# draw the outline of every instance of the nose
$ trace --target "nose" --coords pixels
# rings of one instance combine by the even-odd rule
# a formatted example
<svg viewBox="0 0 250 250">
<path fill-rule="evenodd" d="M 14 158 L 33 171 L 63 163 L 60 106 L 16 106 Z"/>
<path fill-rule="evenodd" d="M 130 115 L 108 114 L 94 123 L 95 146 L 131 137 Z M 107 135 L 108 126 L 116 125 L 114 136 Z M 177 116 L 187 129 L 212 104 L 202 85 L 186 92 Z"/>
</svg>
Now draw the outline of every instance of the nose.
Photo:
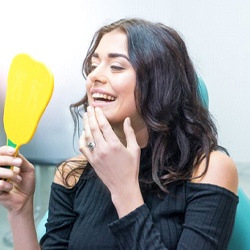
<svg viewBox="0 0 250 250">
<path fill-rule="evenodd" d="M 98 65 L 88 76 L 91 82 L 94 83 L 100 83 L 104 84 L 107 83 L 108 79 L 107 81 L 107 76 L 106 76 L 104 68 L 100 65 Z"/>
</svg>

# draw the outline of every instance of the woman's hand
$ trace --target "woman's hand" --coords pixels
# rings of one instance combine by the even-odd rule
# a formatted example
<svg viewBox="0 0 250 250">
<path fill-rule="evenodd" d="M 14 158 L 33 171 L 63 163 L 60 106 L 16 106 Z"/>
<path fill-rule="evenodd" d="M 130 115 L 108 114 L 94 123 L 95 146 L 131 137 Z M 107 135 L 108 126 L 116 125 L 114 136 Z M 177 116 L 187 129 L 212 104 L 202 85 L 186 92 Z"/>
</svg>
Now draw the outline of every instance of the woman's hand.
<svg viewBox="0 0 250 250">
<path fill-rule="evenodd" d="M 142 197 L 139 185 L 138 174 L 139 174 L 140 152 L 140 148 L 136 140 L 133 128 L 131 127 L 129 118 L 125 119 L 123 127 L 126 140 L 126 147 L 116 135 L 100 108 L 88 107 L 87 113 L 85 113 L 84 120 L 84 126 L 85 130 L 80 139 L 80 150 L 88 160 L 97 174 L 110 191 L 112 200 L 117 210 L 120 217 L 121 217 L 144 203 Z M 86 145 L 90 142 L 94 142 L 95 144 L 93 150 Z"/>
<path fill-rule="evenodd" d="M 0 147 L 0 199 L 0 204 L 4 206 L 9 212 L 20 213 L 22 209 L 30 205 L 33 200 L 33 198 L 35 187 L 35 174 L 33 165 L 26 160 L 20 153 L 15 158 L 15 149 L 11 147 L 4 146 Z M 12 170 L 8 168 L 1 167 L 2 166 L 15 166 Z"/>
<path fill-rule="evenodd" d="M 0 148 L 0 204 L 3 205 L 8 211 L 8 217 L 12 230 L 13 239 L 14 245 L 14 249 L 18 250 L 19 249 L 30 249 L 34 250 L 36 249 L 40 249 L 37 239 L 33 214 L 33 198 L 35 187 L 35 174 L 33 165 L 28 162 L 23 156 L 19 154 L 15 158 L 15 149 L 11 147 L 4 146 Z M 1 167 L 2 166 L 16 166 L 12 169 L 6 168 Z"/>
</svg>

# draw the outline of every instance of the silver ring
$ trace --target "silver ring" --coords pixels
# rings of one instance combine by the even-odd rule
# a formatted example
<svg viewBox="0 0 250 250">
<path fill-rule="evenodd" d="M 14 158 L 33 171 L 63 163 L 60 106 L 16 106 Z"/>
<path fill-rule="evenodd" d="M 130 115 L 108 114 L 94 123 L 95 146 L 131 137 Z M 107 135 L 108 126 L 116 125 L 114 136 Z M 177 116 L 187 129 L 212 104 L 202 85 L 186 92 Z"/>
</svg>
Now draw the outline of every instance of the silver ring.
<svg viewBox="0 0 250 250">
<path fill-rule="evenodd" d="M 95 142 L 90 142 L 92 141 L 88 142 L 87 141 L 87 146 L 92 152 L 93 150 L 96 146 Z"/>
</svg>

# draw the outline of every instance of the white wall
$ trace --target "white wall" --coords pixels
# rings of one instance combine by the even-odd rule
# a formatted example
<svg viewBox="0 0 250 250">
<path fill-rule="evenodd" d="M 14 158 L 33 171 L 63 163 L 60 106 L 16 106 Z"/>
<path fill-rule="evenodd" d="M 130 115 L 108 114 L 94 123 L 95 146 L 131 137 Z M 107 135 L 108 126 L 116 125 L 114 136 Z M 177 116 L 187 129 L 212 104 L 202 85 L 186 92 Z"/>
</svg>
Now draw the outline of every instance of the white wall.
<svg viewBox="0 0 250 250">
<path fill-rule="evenodd" d="M 69 104 L 79 99 L 85 93 L 84 82 L 81 73 L 81 65 L 91 38 L 95 30 L 101 25 L 120 18 L 136 16 L 162 22 L 175 28 L 182 34 L 187 44 L 197 70 L 207 84 L 210 97 L 210 109 L 216 119 L 219 130 L 221 143 L 228 148 L 234 159 L 239 162 L 250 162 L 250 155 L 248 151 L 250 143 L 250 115 L 248 97 L 250 90 L 250 81 L 247 77 L 250 54 L 250 18 L 250 1 L 216 0 L 178 0 L 105 0 L 89 0 L 62 0 L 58 1 L 48 0 L 9 0 L 0 2 L 0 116 L 3 111 L 4 93 L 8 71 L 12 58 L 18 53 L 24 52 L 45 63 L 53 72 L 55 79 L 55 90 L 51 101 L 41 120 L 37 131 L 32 141 L 20 150 L 29 158 L 53 162 L 67 158 L 75 154 L 72 147 L 73 124 L 68 109 Z M 4 144 L 5 140 L 2 125 L 0 121 L 0 144 Z"/>
<path fill-rule="evenodd" d="M 222 145 L 226 146 L 235 160 L 239 162 L 250 162 L 250 156 L 249 152 L 250 144 L 250 105 L 249 98 L 250 90 L 249 65 L 250 51 L 250 1 L 240 0 L 236 1 L 230 0 L 212 0 L 208 1 L 204 0 L 191 0 L 187 1 L 171 1 L 170 8 L 172 9 L 169 24 L 181 31 L 188 44 L 189 49 L 198 70 L 208 87 L 210 99 L 210 109 L 217 121 L 220 141 Z"/>
</svg>

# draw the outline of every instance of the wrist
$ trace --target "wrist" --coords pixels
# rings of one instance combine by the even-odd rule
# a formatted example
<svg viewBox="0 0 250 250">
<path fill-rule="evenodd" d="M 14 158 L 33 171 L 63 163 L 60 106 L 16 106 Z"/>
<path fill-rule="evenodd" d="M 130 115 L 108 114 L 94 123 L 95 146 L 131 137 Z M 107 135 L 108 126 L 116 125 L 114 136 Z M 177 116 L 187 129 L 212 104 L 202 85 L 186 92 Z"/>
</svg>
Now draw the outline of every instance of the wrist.
<svg viewBox="0 0 250 250">
<path fill-rule="evenodd" d="M 8 219 L 11 220 L 14 218 L 21 217 L 28 217 L 26 218 L 33 216 L 33 197 L 29 197 L 31 198 L 27 199 L 25 203 L 23 204 L 21 201 L 19 205 L 17 204 L 15 204 L 14 208 L 9 210 L 8 211 Z"/>
<path fill-rule="evenodd" d="M 17 210 L 13 210 L 8 212 L 8 217 L 12 230 L 14 249 L 19 250 L 25 249 L 26 250 L 39 250 L 40 248 L 37 238 L 33 210 L 33 199 L 30 199 L 27 203 Z"/>
<path fill-rule="evenodd" d="M 121 193 L 117 194 L 111 194 L 111 198 L 114 205 L 117 211 L 119 218 L 121 218 L 125 216 L 136 209 L 144 204 L 144 201 L 141 193 L 140 190 L 136 192 L 134 191 L 136 190 L 132 190 L 132 192 Z"/>
</svg>

